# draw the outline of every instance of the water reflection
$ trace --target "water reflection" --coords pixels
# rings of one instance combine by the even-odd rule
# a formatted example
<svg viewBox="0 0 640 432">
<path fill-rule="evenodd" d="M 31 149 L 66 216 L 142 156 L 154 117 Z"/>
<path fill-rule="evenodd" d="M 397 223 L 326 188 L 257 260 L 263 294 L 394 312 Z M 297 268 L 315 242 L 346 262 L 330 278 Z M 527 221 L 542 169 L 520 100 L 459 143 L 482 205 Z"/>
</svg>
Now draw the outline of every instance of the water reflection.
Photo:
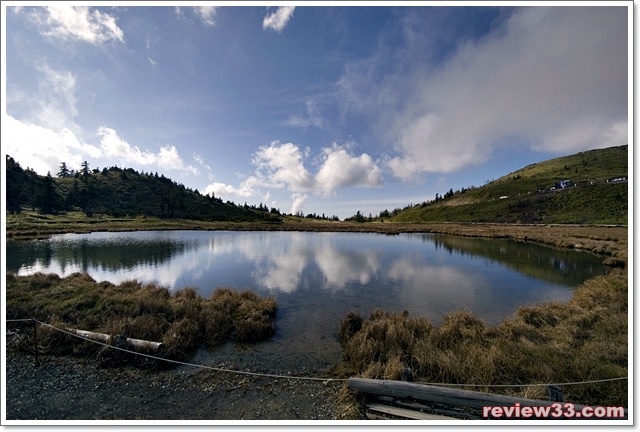
<svg viewBox="0 0 640 432">
<path fill-rule="evenodd" d="M 470 238 L 428 234 L 405 234 L 394 236 L 354 233 L 160 231 L 154 232 L 72 234 L 54 236 L 48 240 L 6 241 L 7 270 L 22 274 L 52 272 L 65 276 L 77 271 L 86 271 L 97 281 L 108 280 L 116 284 L 128 279 L 159 283 L 173 289 L 195 286 L 206 297 L 217 287 L 226 286 L 237 289 L 249 288 L 276 297 L 279 308 L 274 339 L 236 355 L 248 362 L 268 362 L 290 370 L 302 367 L 316 367 L 339 360 L 340 348 L 336 335 L 338 323 L 352 309 L 366 315 L 377 308 L 429 317 L 436 325 L 444 315 L 459 309 L 469 310 L 491 324 L 497 323 L 522 305 L 554 300 L 565 301 L 571 297 L 573 288 L 588 278 L 605 273 L 601 258 L 594 255 L 511 241 Z M 207 354 L 213 362 L 216 355 L 231 356 L 226 349 Z"/>
<path fill-rule="evenodd" d="M 107 280 L 117 283 L 130 279 L 156 283 L 175 289 L 193 286 L 206 296 L 217 287 L 226 286 L 239 289 L 250 288 L 275 295 L 281 300 L 287 297 L 290 304 L 303 304 L 311 298 L 320 303 L 331 301 L 334 309 L 358 308 L 367 313 L 375 306 L 393 310 L 404 310 L 436 319 L 453 310 L 468 309 L 492 321 L 501 319 L 522 304 L 569 299 L 572 288 L 584 280 L 605 272 L 600 258 L 594 255 L 505 240 L 494 240 L 427 234 L 407 234 L 396 236 L 351 233 L 162 231 L 154 232 L 71 234 L 56 236 L 46 240 L 7 241 L 7 269 L 22 274 L 53 272 L 65 276 L 77 271 L 89 272 L 96 280 Z"/>
</svg>

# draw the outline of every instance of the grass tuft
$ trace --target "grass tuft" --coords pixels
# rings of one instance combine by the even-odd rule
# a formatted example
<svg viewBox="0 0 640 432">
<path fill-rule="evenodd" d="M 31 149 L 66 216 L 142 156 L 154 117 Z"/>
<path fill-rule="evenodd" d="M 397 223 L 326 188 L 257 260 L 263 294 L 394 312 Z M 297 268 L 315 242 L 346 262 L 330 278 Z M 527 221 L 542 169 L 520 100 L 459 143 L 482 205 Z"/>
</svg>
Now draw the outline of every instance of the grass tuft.
<svg viewBox="0 0 640 432">
<path fill-rule="evenodd" d="M 344 358 L 355 375 L 377 379 L 399 379 L 404 368 L 411 368 L 415 381 L 438 383 L 460 383 L 477 385 L 476 390 L 510 394 L 521 397 L 545 397 L 539 391 L 525 385 L 572 382 L 624 377 L 628 374 L 628 339 L 627 274 L 623 269 L 615 269 L 607 275 L 589 280 L 576 289 L 574 298 L 566 303 L 553 302 L 535 306 L 524 306 L 497 326 L 489 326 L 467 311 L 455 312 L 445 317 L 437 328 L 425 319 L 409 317 L 407 313 L 394 314 L 379 310 L 375 311 L 365 320 L 352 311 L 339 324 Z M 591 405 L 626 405 L 628 401 L 628 382 L 624 380 L 602 384 L 567 386 L 563 388 L 566 400 Z M 488 385 L 515 385 L 505 388 L 488 388 Z"/>
<path fill-rule="evenodd" d="M 113 335 L 124 334 L 132 338 L 164 343 L 161 356 L 171 359 L 185 360 L 202 344 L 216 345 L 230 339 L 245 342 L 258 341 L 269 337 L 275 333 L 276 300 L 272 297 L 261 297 L 251 290 L 238 291 L 227 288 L 218 288 L 208 300 L 199 295 L 196 288 L 190 287 L 174 292 L 165 287 L 154 284 L 143 284 L 136 280 L 127 280 L 118 285 L 103 282 L 98 283 L 87 274 L 75 273 L 65 278 L 52 274 L 37 273 L 31 276 L 17 276 L 12 273 L 7 275 L 7 319 L 34 318 L 62 329 L 75 328 Z M 48 328 L 44 327 L 38 339 L 45 352 L 64 354 L 75 354 L 94 355 L 106 364 L 112 364 L 127 361 L 142 363 L 150 363 L 132 357 L 108 352 L 98 346 Z"/>
</svg>

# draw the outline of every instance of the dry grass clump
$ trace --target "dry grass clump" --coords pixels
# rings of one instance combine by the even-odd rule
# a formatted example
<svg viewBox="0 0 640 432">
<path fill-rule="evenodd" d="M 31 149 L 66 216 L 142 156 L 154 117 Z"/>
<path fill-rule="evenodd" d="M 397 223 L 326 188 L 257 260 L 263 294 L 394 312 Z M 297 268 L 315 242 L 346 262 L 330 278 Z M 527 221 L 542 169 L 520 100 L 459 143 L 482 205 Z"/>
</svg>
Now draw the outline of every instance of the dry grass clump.
<svg viewBox="0 0 640 432">
<path fill-rule="evenodd" d="M 275 325 L 273 321 L 277 310 L 276 300 L 272 297 L 262 298 L 254 292 L 247 290 L 240 292 L 225 288 L 218 288 L 213 293 L 210 299 L 210 304 L 204 313 L 204 320 L 206 324 L 206 339 L 213 342 L 229 338 L 244 342 L 248 342 L 260 340 L 269 337 L 275 333 Z"/>
<path fill-rule="evenodd" d="M 627 276 L 624 270 L 616 269 L 607 275 L 589 280 L 577 288 L 573 299 L 566 303 L 555 302 L 534 306 L 523 307 L 497 326 L 489 326 L 469 312 L 456 312 L 445 317 L 441 325 L 434 327 L 426 319 L 409 317 L 407 313 L 397 314 L 376 311 L 365 319 L 352 312 L 344 318 L 339 328 L 344 357 L 356 375 L 377 379 L 399 379 L 404 368 L 411 368 L 416 382 L 476 384 L 476 390 L 510 394 L 525 397 L 545 396 L 539 391 L 525 385 L 572 382 L 624 377 L 628 375 L 628 335 Z M 628 386 L 626 380 L 595 384 L 564 386 L 565 399 L 573 402 L 594 405 L 626 405 L 628 401 Z M 501 388 L 490 388 L 486 386 L 511 384 L 515 387 Z"/>
<path fill-rule="evenodd" d="M 271 297 L 263 298 L 250 290 L 240 291 L 223 288 L 216 289 L 209 299 L 202 298 L 196 288 L 187 288 L 174 292 L 165 287 L 154 284 L 143 284 L 136 280 L 129 280 L 117 285 L 109 283 L 97 283 L 87 274 L 75 273 L 66 278 L 38 273 L 32 276 L 18 276 L 11 274 L 7 276 L 7 319 L 33 318 L 61 329 L 74 328 L 113 335 L 122 334 L 132 338 L 163 343 L 161 357 L 185 360 L 199 346 L 205 343 L 211 345 L 230 340 L 246 342 L 262 340 L 274 334 L 275 330 L 276 300 Z M 104 347 L 80 340 L 42 325 L 38 340 L 42 349 L 52 353 L 97 355 L 110 361 L 121 360 L 127 356 L 104 353 Z"/>
</svg>

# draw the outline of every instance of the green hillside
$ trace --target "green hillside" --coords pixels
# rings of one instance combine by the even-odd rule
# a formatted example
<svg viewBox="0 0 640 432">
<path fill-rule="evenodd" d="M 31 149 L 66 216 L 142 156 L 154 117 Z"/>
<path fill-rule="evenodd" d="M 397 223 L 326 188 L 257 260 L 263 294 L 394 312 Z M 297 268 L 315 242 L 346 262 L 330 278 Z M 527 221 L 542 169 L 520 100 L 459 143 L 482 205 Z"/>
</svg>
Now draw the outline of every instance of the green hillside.
<svg viewBox="0 0 640 432">
<path fill-rule="evenodd" d="M 628 224 L 628 145 L 583 152 L 530 165 L 480 187 L 448 192 L 441 198 L 396 211 L 389 215 L 392 222 L 487 222 L 510 223 L 567 223 L 590 224 Z M 562 188 L 559 183 L 569 179 L 569 186 Z"/>
<path fill-rule="evenodd" d="M 54 214 L 72 211 L 82 211 L 88 216 L 99 214 L 120 218 L 124 217 L 145 216 L 172 219 L 184 219 L 208 221 L 256 221 L 281 222 L 281 216 L 276 209 L 269 209 L 261 205 L 258 207 L 240 206 L 230 202 L 224 202 L 219 198 L 201 194 L 158 174 L 140 173 L 130 168 L 123 169 L 117 167 L 105 168 L 101 170 L 89 170 L 87 164 L 81 171 L 75 172 L 62 168 L 57 177 L 39 175 L 33 171 L 23 169 L 17 162 L 7 155 L 7 210 L 11 213 L 18 213 L 25 209 L 38 211 L 44 214 Z"/>
</svg>

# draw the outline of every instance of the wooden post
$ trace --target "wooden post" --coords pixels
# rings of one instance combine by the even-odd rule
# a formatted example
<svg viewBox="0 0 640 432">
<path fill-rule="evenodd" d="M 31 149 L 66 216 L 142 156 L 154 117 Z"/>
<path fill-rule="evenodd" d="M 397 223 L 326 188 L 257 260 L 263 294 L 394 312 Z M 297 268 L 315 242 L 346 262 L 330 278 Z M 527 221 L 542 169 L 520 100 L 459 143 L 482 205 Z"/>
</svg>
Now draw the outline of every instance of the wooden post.
<svg viewBox="0 0 640 432">
<path fill-rule="evenodd" d="M 554 401 L 560 402 L 564 402 L 564 398 L 562 389 L 559 387 L 555 385 L 549 384 L 551 385 L 547 385 L 547 395 L 549 400 Z"/>
<path fill-rule="evenodd" d="M 37 322 L 36 320 L 32 318 L 33 327 L 34 339 L 34 349 L 36 366 L 39 366 L 38 347 L 37 342 Z"/>
</svg>

